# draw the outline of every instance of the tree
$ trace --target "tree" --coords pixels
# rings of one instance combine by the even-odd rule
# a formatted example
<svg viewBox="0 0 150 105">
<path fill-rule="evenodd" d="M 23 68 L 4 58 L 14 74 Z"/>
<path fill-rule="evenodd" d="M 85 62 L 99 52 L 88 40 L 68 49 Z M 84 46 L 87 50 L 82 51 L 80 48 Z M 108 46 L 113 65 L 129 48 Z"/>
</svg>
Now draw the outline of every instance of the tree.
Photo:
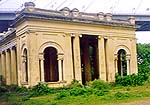
<svg viewBox="0 0 150 105">
<path fill-rule="evenodd" d="M 143 74 L 148 73 L 150 73 L 150 43 L 148 44 L 143 44 L 139 43 L 138 45 L 137 43 L 137 52 L 138 56 L 137 54 L 138 60 L 138 65 L 139 73 L 145 73 Z"/>
</svg>

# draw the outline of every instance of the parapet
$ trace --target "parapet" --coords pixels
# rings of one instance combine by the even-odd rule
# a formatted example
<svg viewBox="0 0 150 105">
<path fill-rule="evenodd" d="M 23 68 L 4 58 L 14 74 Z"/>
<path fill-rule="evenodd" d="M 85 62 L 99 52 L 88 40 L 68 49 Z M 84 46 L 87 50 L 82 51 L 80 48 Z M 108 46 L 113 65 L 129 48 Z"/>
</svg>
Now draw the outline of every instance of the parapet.
<svg viewBox="0 0 150 105">
<path fill-rule="evenodd" d="M 20 13 L 21 14 L 19 15 L 24 14 L 23 16 L 27 18 L 27 17 L 30 18 L 28 17 L 43 19 L 54 20 L 59 21 L 57 20 L 62 21 L 68 21 L 87 23 L 100 24 L 109 25 L 120 26 L 127 27 L 131 27 L 136 28 L 135 23 L 135 18 L 132 18 L 134 17 L 127 19 L 129 20 L 121 20 L 111 18 L 113 17 L 111 13 L 106 13 L 106 14 L 102 12 L 96 13 L 89 13 L 81 12 L 76 8 L 75 8 L 71 10 L 67 7 L 65 7 L 60 10 L 54 11 L 56 10 L 47 10 L 43 9 L 35 8 L 35 4 L 31 2 L 27 2 L 23 5 L 25 6 L 25 10 L 24 8 Z M 21 15 L 20 17 L 22 17 Z M 18 19 L 19 21 L 19 18 Z"/>
</svg>

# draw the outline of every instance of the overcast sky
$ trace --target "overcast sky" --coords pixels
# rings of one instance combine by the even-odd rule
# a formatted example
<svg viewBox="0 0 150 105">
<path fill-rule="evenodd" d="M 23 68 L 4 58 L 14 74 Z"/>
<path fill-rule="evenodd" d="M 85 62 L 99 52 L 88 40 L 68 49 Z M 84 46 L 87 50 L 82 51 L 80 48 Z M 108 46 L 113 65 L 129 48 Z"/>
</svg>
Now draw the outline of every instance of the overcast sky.
<svg viewBox="0 0 150 105">
<path fill-rule="evenodd" d="M 113 13 L 118 14 L 116 13 L 129 14 L 146 14 L 150 15 L 150 0 L 0 0 L 0 10 L 19 10 L 24 7 L 23 6 L 24 2 L 31 1 L 35 3 L 37 8 L 42 8 L 46 9 L 59 10 L 64 7 L 69 7 L 70 9 L 77 8 L 81 11 L 84 12 L 89 12 L 96 13 L 100 12 L 109 13 Z M 144 43 L 150 43 L 150 32 L 136 32 L 137 38 L 138 39 L 137 42 Z"/>
</svg>

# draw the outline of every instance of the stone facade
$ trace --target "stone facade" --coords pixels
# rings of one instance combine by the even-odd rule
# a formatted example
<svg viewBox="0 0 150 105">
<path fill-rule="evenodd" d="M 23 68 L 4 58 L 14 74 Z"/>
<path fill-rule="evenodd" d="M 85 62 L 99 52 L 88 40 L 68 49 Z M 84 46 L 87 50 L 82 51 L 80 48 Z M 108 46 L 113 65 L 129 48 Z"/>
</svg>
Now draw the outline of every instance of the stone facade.
<svg viewBox="0 0 150 105">
<path fill-rule="evenodd" d="M 115 82 L 115 74 L 118 73 L 123 76 L 139 72 L 137 69 L 136 44 L 135 31 L 137 27 L 135 25 L 135 21 L 133 17 L 128 20 L 114 20 L 111 14 L 98 13 L 98 14 L 78 12 L 80 11 L 76 8 L 72 10 L 66 7 L 58 11 L 47 10 L 36 8 L 34 4 L 30 2 L 25 4 L 25 8 L 18 13 L 12 25 L 15 29 L 12 30 L 3 37 L 0 41 L 0 75 L 2 75 L 7 85 L 13 84 L 17 84 L 20 86 L 31 86 L 35 85 L 39 82 L 45 82 L 51 87 L 59 87 L 71 83 L 72 80 L 75 79 L 84 84 L 85 82 L 94 80 L 95 79 L 101 79 L 105 81 L 111 82 Z"/>
</svg>

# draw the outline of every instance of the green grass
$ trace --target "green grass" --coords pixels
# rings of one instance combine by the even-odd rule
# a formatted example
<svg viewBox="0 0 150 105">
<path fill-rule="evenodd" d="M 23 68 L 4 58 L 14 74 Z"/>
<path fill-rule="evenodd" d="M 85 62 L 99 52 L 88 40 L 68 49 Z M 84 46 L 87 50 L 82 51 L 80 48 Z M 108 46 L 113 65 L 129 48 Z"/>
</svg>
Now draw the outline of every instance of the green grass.
<svg viewBox="0 0 150 105">
<path fill-rule="evenodd" d="M 142 86 L 138 86 L 134 87 L 128 86 L 130 87 L 125 87 L 121 86 L 113 87 L 107 92 L 103 95 L 97 96 L 99 95 L 93 94 L 86 94 L 74 96 L 72 95 L 68 95 L 68 93 L 71 89 L 64 90 L 62 89 L 57 93 L 54 94 L 52 93 L 42 96 L 37 97 L 33 97 L 29 98 L 26 94 L 24 95 L 23 95 L 19 93 L 6 93 L 0 94 L 0 105 L 2 101 L 3 102 L 6 102 L 10 104 L 17 105 L 55 105 L 132 105 L 133 103 L 144 102 L 149 102 L 150 104 L 150 83 L 146 83 Z M 60 97 L 61 98 L 57 98 L 59 93 Z M 65 92 L 60 92 L 63 91 Z"/>
</svg>

